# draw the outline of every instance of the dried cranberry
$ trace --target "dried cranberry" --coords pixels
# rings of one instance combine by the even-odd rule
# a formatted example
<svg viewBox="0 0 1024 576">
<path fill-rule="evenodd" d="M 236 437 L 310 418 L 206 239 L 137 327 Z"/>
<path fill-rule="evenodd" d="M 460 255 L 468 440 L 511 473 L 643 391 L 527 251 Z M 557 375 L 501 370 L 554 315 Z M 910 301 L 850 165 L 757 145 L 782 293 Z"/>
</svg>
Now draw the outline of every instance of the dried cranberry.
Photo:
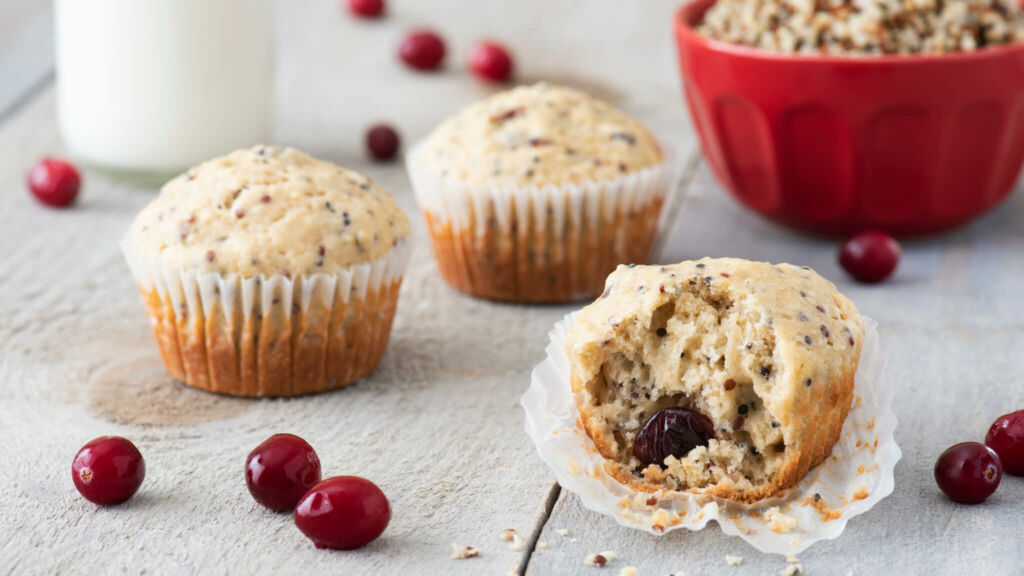
<svg viewBox="0 0 1024 576">
<path fill-rule="evenodd" d="M 418 30 L 409 34 L 399 47 L 399 57 L 411 67 L 422 70 L 432 70 L 438 68 L 443 60 L 446 52 L 445 44 L 437 33 L 427 30 Z"/>
<path fill-rule="evenodd" d="M 317 454 L 305 440 L 292 434 L 275 434 L 262 443 L 249 454 L 245 467 L 245 479 L 250 493 L 257 502 L 272 510 L 279 511 L 292 510 L 309 489 L 321 480 L 321 467 Z"/>
<path fill-rule="evenodd" d="M 1011 475 L 1024 476 L 1024 409 L 997 418 L 990 428 L 984 442 L 998 454 L 1004 472 Z"/>
<path fill-rule="evenodd" d="M 993 493 L 999 485 L 1001 477 L 1001 465 L 998 455 L 990 448 L 978 442 L 965 442 L 954 445 L 942 453 L 936 462 L 934 469 L 934 476 L 940 489 L 955 501 L 963 503 L 980 503 Z"/>
<path fill-rule="evenodd" d="M 363 478 L 352 476 L 340 476 L 327 479 L 313 487 L 299 502 L 295 511 L 295 524 L 318 548 L 330 548 L 346 550 L 357 549 L 373 541 L 383 533 L 392 517 L 389 501 L 377 485 Z"/>
<path fill-rule="evenodd" d="M 890 276 L 897 266 L 901 252 L 899 244 L 887 233 L 880 231 L 866 231 L 852 237 L 842 244 L 839 254 L 839 261 L 842 267 L 855 279 L 863 283 L 878 283 Z"/>
<path fill-rule="evenodd" d="M 44 158 L 34 165 L 27 174 L 28 187 L 35 197 L 43 204 L 54 207 L 65 207 L 73 203 L 78 194 L 81 183 L 81 178 L 76 168 L 68 162 L 54 158 Z"/>
<path fill-rule="evenodd" d="M 133 443 L 123 437 L 113 436 L 105 436 L 94 439 L 82 447 L 76 455 L 72 464 L 72 475 L 75 486 L 82 496 L 95 504 L 104 505 L 118 504 L 126 501 L 133 496 L 141 485 L 145 475 L 145 465 L 142 455 Z"/>
<path fill-rule="evenodd" d="M 643 425 L 634 442 L 634 454 L 644 465 L 657 464 L 661 465 L 667 457 L 671 455 L 681 459 L 693 449 L 699 446 L 707 446 L 709 439 L 714 438 L 714 426 L 709 418 L 697 412 L 679 407 L 665 408 L 656 413 Z"/>
<path fill-rule="evenodd" d="M 354 15 L 365 17 L 375 17 L 379 16 L 383 13 L 385 6 L 384 0 L 348 0 L 349 9 Z"/>
<path fill-rule="evenodd" d="M 365 140 L 367 149 L 372 157 L 377 160 L 384 161 L 393 159 L 400 147 L 400 138 L 397 132 L 391 127 L 387 125 L 379 124 L 373 126 L 367 131 Z"/>
<path fill-rule="evenodd" d="M 484 41 L 477 44 L 470 53 L 469 60 L 469 67 L 476 75 L 486 80 L 501 82 L 507 81 L 511 77 L 513 69 L 513 59 L 505 47 L 495 42 Z"/>
</svg>

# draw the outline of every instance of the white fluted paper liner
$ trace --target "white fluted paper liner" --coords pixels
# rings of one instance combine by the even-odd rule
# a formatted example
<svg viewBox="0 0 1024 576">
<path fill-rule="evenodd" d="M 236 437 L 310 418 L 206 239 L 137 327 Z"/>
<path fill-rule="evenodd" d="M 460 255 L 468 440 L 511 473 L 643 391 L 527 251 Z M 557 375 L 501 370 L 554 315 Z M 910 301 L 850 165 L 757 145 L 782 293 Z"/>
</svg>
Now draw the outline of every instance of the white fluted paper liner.
<svg viewBox="0 0 1024 576">
<path fill-rule="evenodd" d="M 565 339 L 575 313 L 557 323 L 549 335 L 548 357 L 533 370 L 531 386 L 520 401 L 526 413 L 525 427 L 541 457 L 554 472 L 561 486 L 577 495 L 588 509 L 613 517 L 619 524 L 658 535 L 677 529 L 701 530 L 714 519 L 726 534 L 738 536 L 764 553 L 797 554 L 818 541 L 839 537 L 850 519 L 869 510 L 894 490 L 894 468 L 902 454 L 893 437 L 897 421 L 891 406 L 894 391 L 883 379 L 885 360 L 879 348 L 877 322 L 864 316 L 865 339 L 855 379 L 854 401 L 831 457 L 814 469 L 783 497 L 746 505 L 702 495 L 677 492 L 635 493 L 605 472 L 604 460 L 580 424 L 576 400 L 571 390 Z M 658 504 L 649 507 L 646 502 L 651 495 L 657 496 Z"/>
<path fill-rule="evenodd" d="M 243 323 L 260 310 L 269 310 L 273 298 L 281 298 L 282 311 L 285 318 L 290 318 L 293 310 L 293 297 L 297 295 L 300 311 L 307 312 L 311 303 L 318 302 L 328 311 L 332 308 L 336 291 L 346 304 L 351 297 L 361 298 L 403 276 L 412 251 L 412 242 L 407 238 L 401 239 L 386 256 L 376 260 L 349 266 L 332 274 L 320 273 L 290 277 L 280 274 L 268 276 L 262 274 L 244 278 L 237 274 L 200 273 L 197 268 L 183 269 L 168 265 L 158 258 L 148 257 L 135 250 L 127 236 L 121 241 L 121 247 L 137 284 L 144 290 L 155 288 L 161 299 L 169 297 L 176 311 L 186 310 L 191 318 L 201 311 L 206 316 L 218 301 L 224 310 L 235 310 L 240 297 Z"/>
<path fill-rule="evenodd" d="M 595 226 L 602 221 L 615 221 L 615 215 L 641 209 L 657 199 L 662 199 L 673 190 L 681 174 L 681 167 L 677 153 L 662 141 L 663 159 L 660 164 L 605 180 L 540 186 L 533 185 L 473 186 L 452 178 L 445 177 L 428 167 L 425 157 L 427 152 L 426 141 L 419 143 L 407 154 L 406 161 L 415 196 L 421 208 L 440 220 L 450 222 L 455 233 L 470 229 L 473 213 L 486 214 L 492 205 L 499 230 L 511 233 L 514 212 L 519 222 L 525 222 L 531 208 L 535 213 L 535 222 L 546 223 L 545 212 L 551 208 L 553 223 L 549 233 L 559 240 L 566 229 L 565 220 L 576 222 L 586 221 Z M 476 234 L 482 234 L 487 230 L 488 218 L 475 218 Z M 527 234 L 526 227 L 519 227 L 518 234 Z"/>
</svg>

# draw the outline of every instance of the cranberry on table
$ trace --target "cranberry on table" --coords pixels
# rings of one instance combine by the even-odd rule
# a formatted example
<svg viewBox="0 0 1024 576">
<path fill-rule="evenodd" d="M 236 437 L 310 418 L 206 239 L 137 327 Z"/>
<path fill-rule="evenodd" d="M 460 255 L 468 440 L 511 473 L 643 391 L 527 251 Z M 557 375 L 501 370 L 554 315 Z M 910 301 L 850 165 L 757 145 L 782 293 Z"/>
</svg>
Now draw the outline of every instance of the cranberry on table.
<svg viewBox="0 0 1024 576">
<path fill-rule="evenodd" d="M 937 483 L 941 490 L 954 501 L 971 504 L 982 502 L 995 491 L 1001 480 L 1001 463 L 995 451 L 979 442 L 965 442 L 954 445 L 942 453 L 935 464 L 934 475 Z"/>
<path fill-rule="evenodd" d="M 292 510 L 307 491 L 321 480 L 321 466 L 317 454 L 305 440 L 292 434 L 275 434 L 262 443 L 251 452 L 246 460 L 245 473 L 246 482 L 250 493 L 257 502 L 271 510 L 280 511 Z"/>
<path fill-rule="evenodd" d="M 379 124 L 371 127 L 366 134 L 366 147 L 372 157 L 377 160 L 384 161 L 393 159 L 400 147 L 400 138 L 398 134 L 392 127 L 383 124 Z"/>
<path fill-rule="evenodd" d="M 662 465 L 665 459 L 670 455 L 680 458 L 685 457 L 696 446 L 707 446 L 710 439 L 714 437 L 714 425 L 708 417 L 698 412 L 679 407 L 665 408 L 656 413 L 643 425 L 634 442 L 634 455 L 646 466 L 652 464 Z"/>
<path fill-rule="evenodd" d="M 327 479 L 312 488 L 301 500 L 295 510 L 295 523 L 302 533 L 312 540 L 317 548 L 327 548 L 349 550 L 360 548 L 373 541 L 383 533 L 391 518 L 390 504 L 380 488 L 370 481 L 357 476 L 340 476 Z"/>
<path fill-rule="evenodd" d="M 985 444 L 994 450 L 998 455 L 1004 472 L 1011 475 L 1024 476 L 1024 410 L 1020 410 L 997 418 L 990 428 L 985 439 Z"/>
<path fill-rule="evenodd" d="M 434 70 L 440 66 L 446 53 L 446 47 L 439 35 L 432 31 L 426 30 L 418 30 L 411 33 L 404 39 L 399 49 L 399 56 L 407 65 L 420 70 Z"/>
<path fill-rule="evenodd" d="M 880 282 L 890 276 L 897 266 L 901 252 L 899 244 L 887 233 L 880 231 L 866 231 L 853 236 L 842 244 L 839 254 L 839 262 L 846 272 L 859 282 L 871 284 Z"/>
<path fill-rule="evenodd" d="M 76 168 L 71 164 L 63 160 L 55 158 L 44 158 L 34 165 L 27 174 L 27 181 L 29 189 L 40 202 L 49 206 L 58 207 L 65 207 L 71 204 L 77 196 L 81 185 L 81 178 Z"/>
<path fill-rule="evenodd" d="M 94 439 L 81 448 L 74 458 L 72 465 L 72 477 L 76 488 L 83 497 L 98 505 L 110 505 L 123 503 L 134 495 L 142 483 L 145 475 L 145 465 L 142 455 L 133 443 L 123 437 L 113 436 L 105 436 Z"/>
<path fill-rule="evenodd" d="M 349 11 L 358 16 L 369 17 L 377 17 L 383 13 L 385 6 L 384 0 L 348 0 Z"/>
<path fill-rule="evenodd" d="M 511 77 L 513 69 L 513 59 L 505 47 L 495 42 L 484 41 L 477 44 L 472 50 L 469 57 L 469 67 L 476 75 L 486 80 L 504 82 Z"/>
</svg>

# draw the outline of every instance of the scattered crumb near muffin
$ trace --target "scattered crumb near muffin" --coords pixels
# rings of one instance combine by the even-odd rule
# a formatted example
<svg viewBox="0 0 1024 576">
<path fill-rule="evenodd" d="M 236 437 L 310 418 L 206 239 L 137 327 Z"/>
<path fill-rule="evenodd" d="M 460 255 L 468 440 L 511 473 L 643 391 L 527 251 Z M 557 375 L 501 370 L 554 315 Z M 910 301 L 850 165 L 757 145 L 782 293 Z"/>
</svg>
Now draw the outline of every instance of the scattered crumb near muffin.
<svg viewBox="0 0 1024 576">
<path fill-rule="evenodd" d="M 511 528 L 509 528 L 502 531 L 500 537 L 502 541 L 512 541 L 518 534 L 516 530 Z"/>
<path fill-rule="evenodd" d="M 585 558 L 584 563 L 585 565 L 595 567 L 604 567 L 609 563 L 613 562 L 616 556 L 614 552 L 610 551 L 605 551 L 603 552 L 589 555 Z"/>
<path fill-rule="evenodd" d="M 522 538 L 517 534 L 513 534 L 510 542 L 508 545 L 508 549 L 515 551 L 522 551 L 524 548 L 524 542 Z"/>
<path fill-rule="evenodd" d="M 788 554 L 786 557 L 786 562 L 789 563 L 794 564 L 799 562 L 797 556 L 793 554 Z"/>
<path fill-rule="evenodd" d="M 783 534 L 791 532 L 798 524 L 796 518 L 787 515 L 782 512 L 779 507 L 775 506 L 770 508 L 766 511 L 765 516 L 769 524 L 769 527 L 772 531 Z"/>
<path fill-rule="evenodd" d="M 846 0 L 795 1 L 777 0 L 719 0 L 705 14 L 697 32 L 714 39 L 784 53 L 857 55 L 864 56 L 891 54 L 936 54 L 954 52 L 971 52 L 988 47 L 1024 41 L 1024 15 L 1016 0 L 859 0 L 853 3 Z"/>
<path fill-rule="evenodd" d="M 725 562 L 730 566 L 737 566 L 741 564 L 743 560 L 743 558 L 739 556 L 729 555 L 725 555 Z"/>
<path fill-rule="evenodd" d="M 549 545 L 544 541 L 538 541 L 536 545 L 537 550 L 538 549 L 549 549 Z"/>
<path fill-rule="evenodd" d="M 801 564 L 797 563 L 795 564 L 790 564 L 779 572 L 780 576 L 794 576 L 799 574 L 803 574 L 803 569 Z"/>
<path fill-rule="evenodd" d="M 637 576 L 637 569 L 632 566 L 625 566 L 619 571 L 619 576 Z"/>
<path fill-rule="evenodd" d="M 471 558 L 479 556 L 479 550 L 475 547 L 471 545 L 461 545 L 454 543 L 451 545 L 452 551 L 450 558 L 453 559 L 462 559 Z"/>
<path fill-rule="evenodd" d="M 570 543 L 577 543 L 580 541 L 576 538 L 570 538 Z"/>
<path fill-rule="evenodd" d="M 811 506 L 818 512 L 824 522 L 827 522 L 839 518 L 842 514 L 842 510 L 831 509 L 827 504 L 824 498 L 820 493 L 815 493 L 813 496 L 806 498 L 802 505 L 807 506 Z"/>
<path fill-rule="evenodd" d="M 556 529 L 555 532 L 560 536 L 564 537 L 568 536 L 569 532 L 567 529 Z"/>
</svg>

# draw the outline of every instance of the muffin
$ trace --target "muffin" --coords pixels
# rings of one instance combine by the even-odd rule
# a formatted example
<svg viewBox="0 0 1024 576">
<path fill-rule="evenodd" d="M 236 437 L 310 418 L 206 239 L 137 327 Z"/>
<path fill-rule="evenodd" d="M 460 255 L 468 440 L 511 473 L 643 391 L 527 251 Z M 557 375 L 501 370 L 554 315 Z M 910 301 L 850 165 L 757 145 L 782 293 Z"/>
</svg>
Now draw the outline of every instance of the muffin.
<svg viewBox="0 0 1024 576">
<path fill-rule="evenodd" d="M 500 93 L 472 105 L 445 121 L 409 155 L 408 163 L 416 197 L 423 210 L 441 274 L 454 288 L 477 296 L 515 302 L 561 302 L 593 297 L 600 293 L 604 278 L 620 263 L 646 262 L 657 231 L 662 205 L 672 180 L 672 158 L 649 131 L 633 118 L 578 91 L 546 84 L 538 84 Z"/>
<path fill-rule="evenodd" d="M 607 470 L 622 483 L 640 491 L 686 491 L 748 503 L 780 494 L 828 457 L 838 439 L 851 402 L 864 331 L 856 307 L 831 284 L 809 268 L 727 259 L 706 259 L 667 266 L 620 267 L 608 279 L 604 294 L 578 314 L 566 338 L 572 385 L 585 429 L 606 461 Z"/>
<path fill-rule="evenodd" d="M 384 355 L 410 250 L 408 219 L 387 192 L 364 176 L 289 148 L 259 146 L 205 162 L 168 182 L 157 197 L 135 219 L 122 245 L 143 299 L 164 362 L 171 375 L 189 385 L 214 392 L 242 396 L 288 396 L 318 392 L 344 386 L 373 372 Z"/>
</svg>

